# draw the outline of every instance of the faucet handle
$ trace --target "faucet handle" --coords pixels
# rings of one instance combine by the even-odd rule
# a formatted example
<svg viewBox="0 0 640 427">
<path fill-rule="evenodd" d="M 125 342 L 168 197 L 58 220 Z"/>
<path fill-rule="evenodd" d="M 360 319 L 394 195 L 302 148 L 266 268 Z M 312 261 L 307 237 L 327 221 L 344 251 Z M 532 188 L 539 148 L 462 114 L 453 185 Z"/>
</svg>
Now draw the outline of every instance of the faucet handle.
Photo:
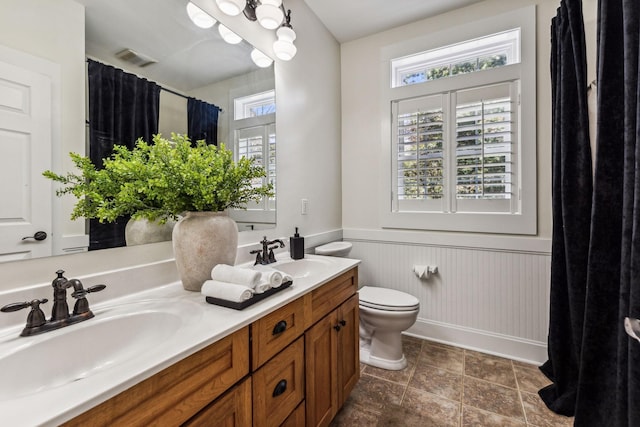
<svg viewBox="0 0 640 427">
<path fill-rule="evenodd" d="M 20 302 L 8 304 L 0 308 L 0 311 L 5 312 L 13 312 L 18 311 L 25 308 L 31 307 L 31 310 L 27 318 L 26 328 L 31 328 L 40 326 L 46 323 L 46 319 L 44 313 L 40 308 L 40 304 L 47 303 L 48 299 L 47 298 L 41 300 L 35 299 L 29 302 Z"/>
<path fill-rule="evenodd" d="M 262 252 L 262 250 L 254 250 L 250 251 L 250 254 L 256 254 L 256 259 L 254 265 L 261 264 L 263 259 Z"/>
<path fill-rule="evenodd" d="M 75 298 L 82 298 L 86 296 L 86 294 L 90 293 L 97 292 L 104 290 L 107 286 L 103 284 L 98 284 L 100 285 L 95 285 L 85 289 L 80 289 L 73 292 L 72 295 Z"/>
</svg>

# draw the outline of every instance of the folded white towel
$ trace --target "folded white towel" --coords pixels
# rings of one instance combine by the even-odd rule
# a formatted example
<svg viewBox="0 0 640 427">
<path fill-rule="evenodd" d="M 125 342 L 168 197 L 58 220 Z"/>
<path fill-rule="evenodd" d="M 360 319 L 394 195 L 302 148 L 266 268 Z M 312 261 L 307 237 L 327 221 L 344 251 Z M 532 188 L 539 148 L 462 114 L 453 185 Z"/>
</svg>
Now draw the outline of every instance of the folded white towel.
<svg viewBox="0 0 640 427">
<path fill-rule="evenodd" d="M 261 280 L 259 284 L 254 288 L 254 292 L 257 294 L 259 294 L 263 293 L 272 287 L 268 281 L 263 281 Z"/>
<path fill-rule="evenodd" d="M 261 276 L 259 272 L 249 269 L 236 267 L 224 264 L 218 264 L 212 269 L 211 276 L 213 280 L 244 285 L 253 288 L 260 282 Z"/>
<path fill-rule="evenodd" d="M 253 296 L 254 290 L 244 285 L 225 282 L 214 280 L 206 280 L 202 286 L 201 293 L 206 296 L 212 297 L 234 302 L 241 302 L 249 299 Z"/>
</svg>

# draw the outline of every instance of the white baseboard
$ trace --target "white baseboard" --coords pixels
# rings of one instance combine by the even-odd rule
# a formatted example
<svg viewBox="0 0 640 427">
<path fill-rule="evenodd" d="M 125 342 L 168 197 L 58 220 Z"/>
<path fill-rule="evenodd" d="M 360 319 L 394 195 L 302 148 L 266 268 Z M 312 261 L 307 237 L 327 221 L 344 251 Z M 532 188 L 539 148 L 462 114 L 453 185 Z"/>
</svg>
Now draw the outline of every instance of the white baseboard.
<svg viewBox="0 0 640 427">
<path fill-rule="evenodd" d="M 545 343 L 468 328 L 428 320 L 419 318 L 413 326 L 404 333 L 408 335 L 468 349 L 538 365 L 544 363 L 547 359 L 547 347 Z"/>
</svg>

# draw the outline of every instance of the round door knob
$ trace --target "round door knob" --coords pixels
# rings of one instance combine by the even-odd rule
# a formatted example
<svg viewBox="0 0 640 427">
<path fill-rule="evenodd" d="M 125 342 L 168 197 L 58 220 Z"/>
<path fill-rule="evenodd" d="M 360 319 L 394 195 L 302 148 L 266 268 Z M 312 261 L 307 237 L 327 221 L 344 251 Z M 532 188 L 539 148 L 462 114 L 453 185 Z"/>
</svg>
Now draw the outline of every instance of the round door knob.
<svg viewBox="0 0 640 427">
<path fill-rule="evenodd" d="M 22 240 L 33 239 L 37 241 L 41 241 L 46 239 L 47 237 L 47 233 L 43 231 L 38 231 L 32 236 L 27 236 L 22 238 Z"/>
</svg>

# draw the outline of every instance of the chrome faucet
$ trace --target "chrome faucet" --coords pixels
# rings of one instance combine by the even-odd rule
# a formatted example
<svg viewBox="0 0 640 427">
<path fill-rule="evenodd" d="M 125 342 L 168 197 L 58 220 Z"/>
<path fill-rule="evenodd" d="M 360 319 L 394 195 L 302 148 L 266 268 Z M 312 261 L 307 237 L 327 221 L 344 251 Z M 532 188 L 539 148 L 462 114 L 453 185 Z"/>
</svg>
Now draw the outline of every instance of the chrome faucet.
<svg viewBox="0 0 640 427">
<path fill-rule="evenodd" d="M 258 243 L 262 244 L 262 250 L 254 250 L 250 251 L 250 254 L 256 254 L 256 259 L 254 265 L 259 265 L 257 264 L 265 265 L 270 264 L 276 262 L 276 259 L 273 250 L 278 248 L 284 248 L 285 246 L 284 242 L 279 239 L 269 241 L 265 235 L 262 241 Z M 273 245 L 274 244 L 278 244 L 270 247 L 269 245 Z"/>
<path fill-rule="evenodd" d="M 26 325 L 20 335 L 25 336 L 35 335 L 57 329 L 92 318 L 94 314 L 89 308 L 89 304 L 85 294 L 102 291 L 107 285 L 100 284 L 85 289 L 79 279 L 68 279 L 63 276 L 64 272 L 63 270 L 56 271 L 57 277 L 52 281 L 53 293 L 53 304 L 51 318 L 47 321 L 40 305 L 49 302 L 46 298 L 41 300 L 35 299 L 29 302 L 19 302 L 6 305 L 0 309 L 3 312 L 14 312 L 30 306 L 31 310 L 28 316 Z M 74 291 L 71 296 L 77 299 L 72 313 L 70 315 L 67 300 L 67 288 L 73 287 Z"/>
</svg>

